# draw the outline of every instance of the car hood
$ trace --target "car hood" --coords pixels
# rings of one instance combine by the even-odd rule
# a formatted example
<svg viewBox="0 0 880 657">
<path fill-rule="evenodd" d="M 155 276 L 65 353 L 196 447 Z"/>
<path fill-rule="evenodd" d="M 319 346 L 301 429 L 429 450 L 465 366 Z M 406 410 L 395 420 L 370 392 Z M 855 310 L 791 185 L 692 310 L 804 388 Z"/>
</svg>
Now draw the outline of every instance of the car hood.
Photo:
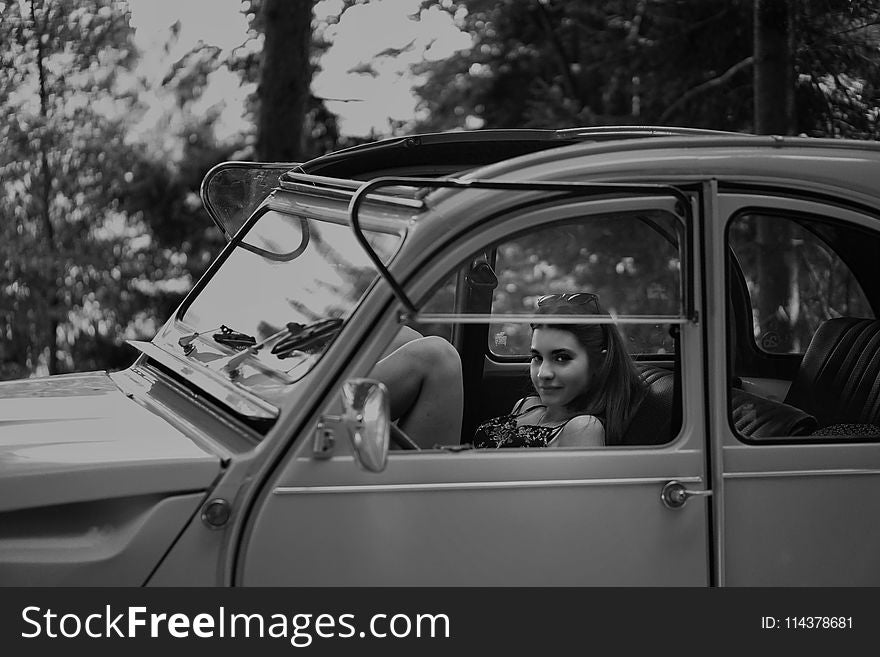
<svg viewBox="0 0 880 657">
<path fill-rule="evenodd" d="M 205 490 L 216 480 L 221 468 L 220 457 L 207 452 L 185 435 L 120 391 L 106 372 L 83 373 L 0 383 L 0 512 L 49 505 L 141 495 L 160 495 Z"/>
</svg>

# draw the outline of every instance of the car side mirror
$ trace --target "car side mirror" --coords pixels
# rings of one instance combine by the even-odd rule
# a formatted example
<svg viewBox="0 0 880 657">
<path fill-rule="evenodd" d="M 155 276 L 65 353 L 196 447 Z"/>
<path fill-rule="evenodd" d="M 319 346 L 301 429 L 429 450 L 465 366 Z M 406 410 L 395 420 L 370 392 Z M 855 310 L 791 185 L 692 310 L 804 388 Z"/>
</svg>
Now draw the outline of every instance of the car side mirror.
<svg viewBox="0 0 880 657">
<path fill-rule="evenodd" d="M 313 451 L 315 458 L 328 458 L 332 452 L 336 438 L 336 427 L 341 426 L 350 438 L 356 462 L 363 469 L 374 472 L 382 472 L 386 466 L 390 439 L 390 415 L 387 387 L 377 380 L 355 378 L 346 381 L 342 387 L 343 416 L 323 416 L 317 427 Z"/>
</svg>

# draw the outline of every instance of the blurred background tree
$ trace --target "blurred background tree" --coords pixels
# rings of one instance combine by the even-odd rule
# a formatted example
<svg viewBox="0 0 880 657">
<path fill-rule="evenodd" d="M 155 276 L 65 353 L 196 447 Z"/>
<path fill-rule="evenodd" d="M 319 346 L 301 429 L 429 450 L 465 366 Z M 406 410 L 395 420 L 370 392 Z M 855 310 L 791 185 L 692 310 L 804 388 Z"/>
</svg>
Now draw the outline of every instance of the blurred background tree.
<svg viewBox="0 0 880 657">
<path fill-rule="evenodd" d="M 417 130 L 439 130 L 470 127 L 544 127 L 629 124 L 672 125 L 755 132 L 755 82 L 770 108 L 783 107 L 790 129 L 776 131 L 876 139 L 878 135 L 878 105 L 880 4 L 875 0 L 617 0 L 575 3 L 551 0 L 446 0 L 442 5 L 473 38 L 473 46 L 437 65 L 423 65 L 426 81 L 417 88 L 425 116 Z M 761 57 L 760 78 L 755 81 L 755 52 Z M 797 102 L 779 102 L 779 95 L 797 97 Z"/>
<path fill-rule="evenodd" d="M 3 300 L 0 309 L 0 333 L 3 337 L 0 374 L 6 377 L 30 373 L 42 365 L 51 373 L 95 364 L 123 362 L 119 338 L 135 315 L 148 307 L 134 282 L 140 278 L 131 263 L 145 257 L 144 227 L 124 213 L 119 195 L 129 181 L 131 163 L 140 156 L 126 144 L 123 117 L 137 101 L 120 83 L 118 74 L 131 66 L 130 30 L 126 15 L 111 3 L 99 0 L 85 2 L 36 0 L 28 3 L 5 3 L 0 30 L 0 106 L 5 119 L 0 128 L 4 148 L 0 152 L 0 247 L 3 257 Z"/>
<path fill-rule="evenodd" d="M 257 129 L 256 155 L 258 160 L 284 162 L 301 162 L 305 150 L 304 137 L 304 121 L 309 103 L 312 66 L 310 60 L 312 21 L 312 1 L 288 2 L 284 0 L 262 0 L 260 11 L 256 14 L 264 36 L 257 94 L 259 98 Z"/>
<path fill-rule="evenodd" d="M 0 0 L 0 140 L 0 378 L 127 366 L 133 357 L 125 338 L 150 338 L 222 247 L 223 240 L 202 207 L 197 191 L 204 174 L 226 159 L 304 160 L 362 141 L 401 132 L 478 128 L 654 124 L 872 139 L 878 138 L 880 51 L 880 0 L 607 0 L 575 3 L 558 0 L 444 0 L 427 3 L 409 18 L 415 22 L 445 10 L 471 45 L 449 56 L 417 65 L 419 109 L 410 121 L 390 121 L 386 134 L 345 135 L 326 100 L 308 90 L 333 39 L 332 26 L 379 0 L 339 0 L 320 16 L 313 14 L 314 1 L 242 0 L 241 10 L 248 18 L 241 45 L 229 54 L 202 42 L 172 61 L 159 81 L 140 76 L 129 7 L 124 0 Z M 257 88 L 247 103 L 248 123 L 232 135 L 222 129 L 221 108 L 205 96 L 212 77 L 222 74 L 235 75 L 242 85 Z M 377 75 L 376 60 L 354 67 L 368 77 Z M 166 51 L 177 42 L 180 24 L 168 30 Z M 385 50 L 376 57 L 395 58 L 407 47 Z M 769 245 L 786 236 L 764 235 Z"/>
<path fill-rule="evenodd" d="M 212 116 L 191 117 L 183 129 L 157 133 L 156 142 L 130 139 L 134 119 L 145 110 L 140 98 L 144 85 L 132 73 L 136 57 L 127 7 L 116 0 L 35 0 L 0 3 L 0 105 L 5 121 L 0 126 L 0 250 L 3 265 L 0 310 L 0 378 L 128 366 L 135 354 L 124 339 L 151 337 L 222 244 L 195 192 L 207 168 L 231 154 L 230 148 L 218 148 L 209 138 Z M 192 101 L 201 76 L 210 65 L 210 53 L 199 52 L 183 59 L 164 81 L 182 108 Z"/>
<path fill-rule="evenodd" d="M 335 150 L 367 141 L 362 137 L 341 134 L 335 114 L 328 110 L 324 99 L 313 94 L 310 86 L 313 78 L 320 69 L 319 60 L 332 44 L 324 37 L 328 24 L 328 17 L 317 19 L 314 14 L 315 0 L 299 0 L 295 2 L 280 0 L 243 0 L 243 9 L 248 21 L 247 41 L 257 47 L 243 48 L 231 56 L 227 65 L 241 76 L 242 82 L 258 85 L 248 101 L 248 119 L 255 127 L 255 142 L 242 154 L 245 159 L 275 162 L 305 161 Z M 329 22 L 338 22 L 348 8 L 358 4 L 357 0 L 341 0 L 337 11 L 329 16 Z"/>
</svg>

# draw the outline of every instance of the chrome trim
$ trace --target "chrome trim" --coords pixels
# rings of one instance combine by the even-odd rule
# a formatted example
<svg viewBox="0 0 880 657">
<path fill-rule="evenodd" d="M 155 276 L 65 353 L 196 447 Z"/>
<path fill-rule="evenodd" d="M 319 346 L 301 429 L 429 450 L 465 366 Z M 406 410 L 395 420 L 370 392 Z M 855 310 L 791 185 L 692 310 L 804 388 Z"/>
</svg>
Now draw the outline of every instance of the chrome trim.
<svg viewBox="0 0 880 657">
<path fill-rule="evenodd" d="M 159 373 L 148 365 L 135 365 L 125 370 L 107 374 L 125 394 L 135 402 L 162 417 L 209 452 L 219 453 L 224 466 L 228 463 L 233 454 L 243 450 L 233 451 L 224 443 L 205 431 L 154 394 L 150 394 L 153 387 L 159 385 L 165 386 L 171 393 L 179 395 L 213 420 L 221 424 L 252 447 L 260 442 L 262 436 L 241 421 L 220 412 L 200 395 L 195 394 L 183 386 L 179 381 L 167 376 L 160 377 Z"/>
<path fill-rule="evenodd" d="M 662 476 L 664 477 L 605 479 L 531 480 L 487 482 L 451 482 L 357 485 L 284 486 L 275 489 L 272 493 L 277 495 L 327 493 L 352 493 L 457 490 L 491 490 L 515 488 L 545 488 L 611 485 L 623 485 L 666 484 L 671 478 L 683 483 L 701 483 L 701 478 L 696 476 L 688 477 Z"/>
<path fill-rule="evenodd" d="M 310 184 L 313 186 L 320 186 L 354 192 L 363 183 L 360 181 L 356 181 L 352 179 L 303 173 L 296 171 L 289 171 L 280 178 L 281 188 L 286 188 L 287 185 L 300 184 Z"/>
<path fill-rule="evenodd" d="M 284 194 L 274 196 L 267 200 L 266 206 L 269 210 L 306 217 L 307 219 L 330 223 L 343 226 L 349 226 L 348 216 L 341 217 L 315 211 L 318 206 L 304 203 L 301 197 L 285 192 Z M 399 216 L 375 214 L 370 216 L 365 223 L 367 230 L 402 236 L 406 233 L 406 223 L 413 217 L 407 213 Z"/>
<path fill-rule="evenodd" d="M 800 470 L 778 471 L 770 472 L 766 471 L 758 472 L 736 472 L 732 473 L 728 472 L 723 474 L 724 479 L 767 478 L 799 477 L 808 476 L 835 476 L 858 475 L 880 475 L 880 469 L 844 469 L 820 470 Z"/>
<path fill-rule="evenodd" d="M 295 174 L 289 172 L 286 178 L 280 179 L 280 188 L 285 191 L 314 196 L 345 200 L 350 200 L 362 185 L 364 181 L 358 181 L 307 174 Z M 388 189 L 400 194 L 399 196 L 393 193 L 370 193 L 369 197 L 371 201 L 400 206 L 421 210 L 426 207 L 424 201 L 413 197 L 418 191 L 417 187 L 397 186 L 389 186 Z"/>
<path fill-rule="evenodd" d="M 541 323 L 548 322 L 551 318 L 553 324 L 625 324 L 629 325 L 640 324 L 675 324 L 682 325 L 694 321 L 685 317 L 675 316 L 651 315 L 567 315 L 563 316 L 559 315 L 518 314 L 440 313 L 417 313 L 413 316 L 414 321 L 440 323 L 463 323 L 467 324 L 484 323 Z"/>
<path fill-rule="evenodd" d="M 739 137 L 758 136 L 744 133 L 693 128 L 670 127 L 646 125 L 634 125 L 630 126 L 603 126 L 571 128 L 557 130 L 556 134 L 561 138 L 581 138 L 585 139 L 594 137 L 606 140 L 631 139 L 645 137 L 661 137 L 718 136 Z"/>
<path fill-rule="evenodd" d="M 204 432 L 192 422 L 179 414 L 172 411 L 168 405 L 147 394 L 152 386 L 158 383 L 154 374 L 148 375 L 141 367 L 133 367 L 126 371 L 107 373 L 125 395 L 141 406 L 157 414 L 209 452 L 219 448 L 221 461 L 225 466 L 232 456 L 231 452 L 211 441 Z M 177 393 L 182 394 L 176 383 L 169 382 L 167 385 Z M 215 412 L 212 417 L 220 418 Z"/>
<path fill-rule="evenodd" d="M 280 413 L 277 408 L 249 392 L 223 379 L 213 371 L 193 366 L 194 362 L 187 362 L 149 342 L 130 340 L 125 341 L 144 354 L 169 368 L 183 378 L 190 381 L 209 394 L 239 413 L 248 417 L 260 419 L 276 419 Z"/>
</svg>

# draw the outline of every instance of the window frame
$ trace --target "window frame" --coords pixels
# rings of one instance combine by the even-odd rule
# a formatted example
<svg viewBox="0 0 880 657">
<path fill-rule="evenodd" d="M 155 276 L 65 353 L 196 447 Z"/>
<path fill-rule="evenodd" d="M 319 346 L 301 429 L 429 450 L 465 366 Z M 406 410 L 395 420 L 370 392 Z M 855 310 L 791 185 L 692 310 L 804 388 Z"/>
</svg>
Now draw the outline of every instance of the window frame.
<svg viewBox="0 0 880 657">
<path fill-rule="evenodd" d="M 491 245 L 491 249 L 487 249 L 490 265 L 497 270 L 497 259 L 498 247 L 504 244 L 514 242 L 535 233 L 554 228 L 559 225 L 572 225 L 578 223 L 579 218 L 592 221 L 599 217 L 611 222 L 619 220 L 630 220 L 641 221 L 675 249 L 678 257 L 677 290 L 679 297 L 679 320 L 684 317 L 686 303 L 685 298 L 686 293 L 684 244 L 687 238 L 685 232 L 686 226 L 676 214 L 668 213 L 670 218 L 679 221 L 678 236 L 665 234 L 664 227 L 657 225 L 646 217 L 639 217 L 635 211 L 627 210 L 623 212 L 610 213 L 604 217 L 601 213 L 584 217 L 573 216 L 569 218 L 531 228 L 510 236 L 503 241 Z M 493 362 L 527 362 L 528 352 L 509 354 L 496 353 L 487 338 L 485 346 L 485 357 Z M 665 353 L 638 352 L 630 354 L 634 361 L 666 362 L 671 363 L 675 356 L 674 351 Z M 656 317 L 658 325 L 667 325 L 669 329 L 681 323 L 680 321 L 668 321 L 673 315 L 662 315 L 634 314 L 626 317 L 637 318 Z M 488 308 L 491 314 L 494 303 L 494 295 Z M 625 321 L 621 323 L 636 324 L 635 320 L 629 323 Z M 628 215 L 615 217 L 611 214 Z M 511 315 L 497 315 L 501 317 L 508 317 Z"/>
<path fill-rule="evenodd" d="M 810 223 L 833 226 L 838 225 L 873 234 L 880 245 L 880 216 L 875 210 L 854 204 L 847 204 L 838 199 L 821 195 L 797 194 L 791 190 L 730 188 L 719 190 L 719 213 L 728 204 L 735 205 L 733 209 L 721 217 L 721 241 L 726 255 L 723 276 L 725 294 L 731 294 L 730 266 L 733 256 L 729 238 L 731 223 L 744 214 L 780 215 L 789 220 L 799 216 L 802 220 L 796 224 L 816 237 L 824 247 L 836 255 L 852 274 L 862 290 L 869 306 L 876 317 L 880 290 L 880 283 L 873 289 L 864 285 L 864 271 L 861 279 L 849 259 L 822 235 L 804 225 Z M 724 407 L 726 432 L 735 442 L 724 441 L 725 446 L 758 447 L 787 445 L 870 444 L 878 442 L 876 438 L 867 440 L 859 436 L 844 437 L 832 436 L 793 436 L 751 437 L 740 434 L 734 426 L 732 393 L 734 374 L 731 350 L 730 336 L 726 334 L 724 345 L 727 356 L 729 377 L 723 384 L 725 390 Z M 747 311 L 750 340 L 746 341 L 751 357 L 768 361 L 787 362 L 796 370 L 803 353 L 775 354 L 759 349 L 754 338 L 751 300 L 749 296 Z M 741 330 L 737 338 L 739 352 L 743 353 Z M 741 329 L 745 321 L 740 318 L 737 324 Z"/>
<path fill-rule="evenodd" d="M 535 198 L 487 217 L 475 218 L 460 235 L 449 235 L 447 239 L 456 241 L 455 249 L 446 249 L 442 256 L 420 267 L 418 279 L 411 281 L 409 289 L 418 308 L 422 306 L 455 274 L 459 283 L 456 293 L 461 294 L 462 271 L 475 255 L 485 253 L 490 246 L 509 240 L 514 236 L 602 214 L 651 210 L 666 210 L 681 221 L 679 314 L 674 316 L 639 316 L 638 323 L 660 323 L 677 326 L 694 338 L 699 329 L 696 310 L 687 313 L 687 299 L 695 299 L 699 284 L 696 278 L 696 253 L 692 250 L 695 242 L 693 221 L 688 222 L 701 202 L 700 190 L 688 189 L 687 193 L 659 194 L 652 188 L 650 194 L 638 187 L 639 193 L 608 195 L 598 198 L 563 196 Z M 513 357 L 504 362 L 487 358 L 487 340 L 483 338 L 479 346 L 479 354 L 472 344 L 463 349 L 460 341 L 453 342 L 465 360 L 474 357 L 479 362 L 480 382 L 493 375 L 508 376 L 522 369 L 529 357 Z M 479 324 L 505 316 L 448 313 L 430 314 L 405 312 L 404 319 L 427 323 L 438 320 L 459 327 L 465 324 Z M 686 436 L 693 434 L 693 428 L 686 429 L 684 398 L 679 401 L 682 422 L 679 432 L 669 441 L 660 445 L 626 446 L 608 446 L 601 449 L 661 449 L 676 445 Z M 613 316 L 580 315 L 569 318 L 574 323 L 610 323 L 615 321 Z M 680 353 L 652 361 L 678 366 L 680 376 L 685 376 Z M 543 316 L 507 315 L 525 323 Z M 686 198 L 688 211 L 681 213 L 680 198 Z M 688 358 L 684 366 L 693 369 L 695 363 Z M 636 323 L 630 319 L 618 317 L 620 323 Z M 682 334 L 679 343 L 681 352 L 686 341 Z M 498 415 L 510 411 L 506 406 Z M 467 374 L 464 391 L 468 391 Z M 471 385 L 482 385 L 471 380 Z M 465 415 L 467 421 L 468 411 L 466 404 Z"/>
<path fill-rule="evenodd" d="M 779 208 L 768 209 L 745 207 L 736 211 L 725 223 L 724 240 L 728 258 L 732 258 L 741 275 L 745 278 L 745 272 L 739 256 L 731 244 L 730 235 L 733 224 L 749 214 L 763 219 L 781 219 L 789 222 L 815 239 L 819 246 L 838 259 L 858 286 L 859 292 L 876 318 L 876 312 L 864 287 L 851 266 L 846 254 L 834 247 L 825 237 L 815 230 L 814 226 L 826 225 L 831 227 L 844 222 L 801 210 L 792 212 Z M 776 352 L 765 350 L 758 342 L 754 335 L 754 310 L 753 299 L 746 287 L 745 292 L 749 302 L 747 309 L 750 332 L 749 348 L 760 357 L 781 358 L 799 357 L 803 355 L 803 351 Z M 813 327 L 813 333 L 819 327 Z"/>
</svg>

